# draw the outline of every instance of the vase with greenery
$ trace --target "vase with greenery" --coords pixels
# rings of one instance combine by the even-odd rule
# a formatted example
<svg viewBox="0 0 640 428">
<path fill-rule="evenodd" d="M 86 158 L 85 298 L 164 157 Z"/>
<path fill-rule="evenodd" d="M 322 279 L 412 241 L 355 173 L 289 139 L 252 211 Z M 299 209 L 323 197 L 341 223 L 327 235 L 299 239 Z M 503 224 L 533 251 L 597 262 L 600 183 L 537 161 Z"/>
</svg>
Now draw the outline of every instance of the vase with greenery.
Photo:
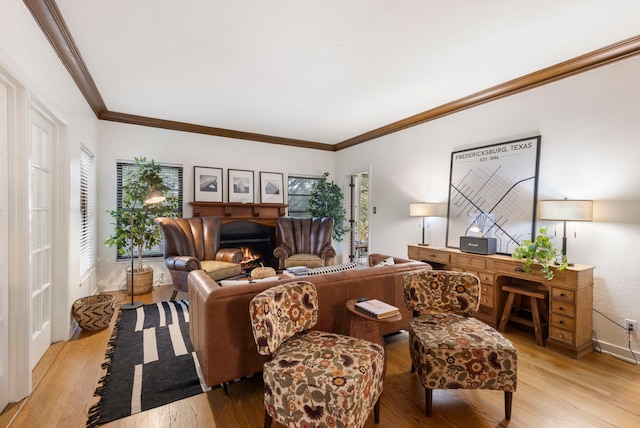
<svg viewBox="0 0 640 428">
<path fill-rule="evenodd" d="M 552 279 L 554 275 L 553 267 L 557 270 L 564 270 L 568 266 L 566 256 L 556 249 L 548 236 L 546 228 L 541 227 L 539 233 L 534 241 L 524 240 L 522 244 L 513 251 L 512 257 L 519 260 L 524 259 L 523 268 L 526 274 L 531 274 L 531 267 L 535 263 L 540 264 L 540 270 L 543 274 L 544 278 L 548 280 Z M 560 263 L 555 262 L 558 258 L 562 259 Z"/>
<path fill-rule="evenodd" d="M 334 183 L 327 180 L 329 173 L 325 172 L 317 183 L 313 184 L 307 210 L 313 217 L 332 217 L 334 222 L 332 234 L 332 238 L 340 243 L 343 240 L 344 234 L 350 230 L 344 226 L 346 219 L 346 211 L 343 206 L 344 195 L 340 187 Z"/>
<path fill-rule="evenodd" d="M 162 168 L 152 160 L 148 160 L 144 157 L 134 158 L 134 167 L 125 170 L 123 175 L 122 192 L 122 208 L 108 211 L 114 221 L 114 231 L 104 242 L 109 247 L 116 246 L 119 254 L 134 257 L 132 246 L 136 249 L 138 259 L 137 266 L 133 268 L 134 275 L 143 273 L 145 269 L 143 265 L 143 250 L 150 250 L 161 242 L 162 238 L 161 231 L 154 222 L 155 217 L 176 217 L 178 205 L 178 198 L 166 192 L 170 189 L 165 183 L 161 174 Z M 145 203 L 149 194 L 154 190 L 162 192 L 166 198 L 162 203 L 149 205 Z M 153 278 L 151 270 L 150 280 L 152 284 Z"/>
</svg>

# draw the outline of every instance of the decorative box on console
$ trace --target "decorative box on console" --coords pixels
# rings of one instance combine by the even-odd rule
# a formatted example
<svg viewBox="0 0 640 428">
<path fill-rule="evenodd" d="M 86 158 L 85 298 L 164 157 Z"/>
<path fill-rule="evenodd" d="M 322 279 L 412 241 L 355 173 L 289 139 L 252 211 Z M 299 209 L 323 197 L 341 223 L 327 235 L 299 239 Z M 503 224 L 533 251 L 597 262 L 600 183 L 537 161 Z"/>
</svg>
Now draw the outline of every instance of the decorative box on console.
<svg viewBox="0 0 640 428">
<path fill-rule="evenodd" d="M 460 250 L 464 252 L 486 255 L 491 255 L 496 253 L 496 238 L 474 237 L 470 237 L 464 236 L 460 238 Z"/>
</svg>

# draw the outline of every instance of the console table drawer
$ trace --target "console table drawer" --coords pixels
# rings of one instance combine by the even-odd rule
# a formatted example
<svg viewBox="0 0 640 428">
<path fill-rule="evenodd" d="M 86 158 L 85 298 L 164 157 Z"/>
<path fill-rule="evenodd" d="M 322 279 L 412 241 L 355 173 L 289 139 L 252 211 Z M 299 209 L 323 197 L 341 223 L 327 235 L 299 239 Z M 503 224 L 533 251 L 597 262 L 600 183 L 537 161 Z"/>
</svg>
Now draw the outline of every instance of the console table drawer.
<svg viewBox="0 0 640 428">
<path fill-rule="evenodd" d="M 480 305 L 493 308 L 494 306 L 494 296 L 492 295 L 484 295 L 484 294 L 480 296 Z"/>
<path fill-rule="evenodd" d="M 486 264 L 485 260 L 463 255 L 457 254 L 452 256 L 452 263 L 460 265 L 466 267 L 472 267 L 480 269 L 486 269 Z"/>
<path fill-rule="evenodd" d="M 478 313 L 490 318 L 493 319 L 495 314 L 493 306 L 486 306 L 481 304 L 477 312 Z"/>
<path fill-rule="evenodd" d="M 553 326 L 574 331 L 575 329 L 575 319 L 570 317 L 565 316 L 554 313 L 550 314 L 551 325 Z"/>
<path fill-rule="evenodd" d="M 551 312 L 557 314 L 565 315 L 565 316 L 574 318 L 576 313 L 576 309 L 575 305 L 563 302 L 551 300 Z"/>
<path fill-rule="evenodd" d="M 450 259 L 450 255 L 446 253 L 435 251 L 424 249 L 420 249 L 418 255 L 419 253 L 419 259 L 441 263 L 449 263 Z"/>
<path fill-rule="evenodd" d="M 485 284 L 481 284 L 481 296 L 486 296 L 484 295 L 493 296 L 495 295 L 494 286 L 492 285 Z"/>
<path fill-rule="evenodd" d="M 571 290 L 553 287 L 551 290 L 551 298 L 554 300 L 562 301 L 570 303 L 575 303 L 575 292 Z"/>
<path fill-rule="evenodd" d="M 484 284 L 494 284 L 494 275 L 483 272 L 480 272 L 478 276 L 479 276 L 480 281 Z"/>
<path fill-rule="evenodd" d="M 549 333 L 549 337 L 566 343 L 572 345 L 574 344 L 574 333 L 566 330 L 560 329 L 554 326 L 550 326 Z"/>
<path fill-rule="evenodd" d="M 510 276 L 522 278 L 532 281 L 547 282 L 543 275 L 539 270 L 539 266 L 533 265 L 531 267 L 530 274 L 525 273 L 522 263 L 510 262 L 501 262 L 499 261 L 495 263 L 495 270 L 499 272 L 504 273 Z"/>
</svg>

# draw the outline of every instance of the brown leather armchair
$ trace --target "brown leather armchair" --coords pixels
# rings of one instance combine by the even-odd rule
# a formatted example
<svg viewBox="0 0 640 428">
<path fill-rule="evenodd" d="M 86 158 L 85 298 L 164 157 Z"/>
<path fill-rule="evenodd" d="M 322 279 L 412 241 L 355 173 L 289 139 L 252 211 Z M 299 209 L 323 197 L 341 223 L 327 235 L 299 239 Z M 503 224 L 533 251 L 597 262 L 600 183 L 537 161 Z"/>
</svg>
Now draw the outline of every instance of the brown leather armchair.
<svg viewBox="0 0 640 428">
<path fill-rule="evenodd" d="M 241 274 L 241 267 L 240 263 L 243 259 L 243 254 L 241 250 L 236 248 L 220 248 L 220 235 L 221 219 L 216 216 L 203 216 L 205 217 L 182 218 L 173 218 L 157 217 L 154 222 L 160 226 L 163 237 L 163 254 L 172 279 L 174 291 L 171 297 L 172 302 L 178 291 L 187 292 L 188 288 L 187 276 L 192 270 L 204 270 L 212 279 L 217 280 Z"/>
<path fill-rule="evenodd" d="M 277 231 L 280 244 L 275 248 L 273 254 L 278 260 L 278 266 L 280 270 L 295 266 L 320 267 L 332 264 L 336 253 L 331 244 L 331 238 L 333 226 L 333 219 L 329 217 L 315 218 L 296 218 L 286 216 L 277 218 Z"/>
</svg>

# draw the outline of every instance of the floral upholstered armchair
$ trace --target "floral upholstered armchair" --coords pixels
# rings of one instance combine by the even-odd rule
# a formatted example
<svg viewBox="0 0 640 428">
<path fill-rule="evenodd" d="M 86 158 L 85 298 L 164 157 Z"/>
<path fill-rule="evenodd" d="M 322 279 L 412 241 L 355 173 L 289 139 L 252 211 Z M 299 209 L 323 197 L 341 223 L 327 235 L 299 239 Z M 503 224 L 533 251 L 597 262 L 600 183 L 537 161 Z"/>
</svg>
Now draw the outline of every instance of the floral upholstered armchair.
<svg viewBox="0 0 640 428">
<path fill-rule="evenodd" d="M 517 385 L 517 352 L 515 346 L 500 333 L 481 321 L 470 316 L 479 306 L 480 280 L 470 273 L 439 271 L 414 271 L 404 276 L 404 298 L 407 308 L 413 311 L 413 317 L 409 323 L 409 345 L 412 364 L 412 371 L 416 370 L 425 391 L 427 417 L 432 415 L 432 390 L 437 389 L 484 389 L 505 391 L 505 417 L 508 421 L 511 417 L 512 395 Z"/>
<path fill-rule="evenodd" d="M 379 400 L 383 387 L 384 351 L 381 346 L 359 339 L 332 333 L 310 330 L 317 323 L 317 291 L 313 284 L 305 281 L 282 284 L 264 291 L 253 298 L 249 308 L 253 332 L 258 352 L 263 355 L 271 355 L 272 359 L 265 363 L 263 373 L 264 383 L 265 427 L 270 427 L 273 419 L 286 426 L 334 427 L 341 426 L 358 428 L 364 425 L 372 408 L 376 424 L 379 419 Z"/>
</svg>

